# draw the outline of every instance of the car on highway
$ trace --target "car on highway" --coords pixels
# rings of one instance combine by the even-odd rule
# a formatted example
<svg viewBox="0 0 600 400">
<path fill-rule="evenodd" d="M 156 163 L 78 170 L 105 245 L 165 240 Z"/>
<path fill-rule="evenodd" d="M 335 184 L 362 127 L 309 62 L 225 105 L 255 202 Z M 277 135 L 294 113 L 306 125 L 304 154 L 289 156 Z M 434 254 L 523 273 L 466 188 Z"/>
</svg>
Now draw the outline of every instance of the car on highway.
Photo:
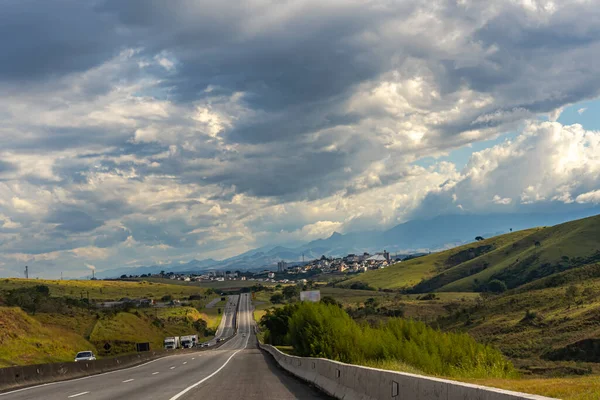
<svg viewBox="0 0 600 400">
<path fill-rule="evenodd" d="M 246 334 L 244 333 L 243 332 L 242 337 L 246 337 Z"/>
<path fill-rule="evenodd" d="M 88 351 L 81 351 L 83 352 L 78 352 L 76 356 L 74 361 L 76 362 L 81 361 L 89 361 L 96 360 L 96 358 L 93 353 L 94 352 Z"/>
</svg>

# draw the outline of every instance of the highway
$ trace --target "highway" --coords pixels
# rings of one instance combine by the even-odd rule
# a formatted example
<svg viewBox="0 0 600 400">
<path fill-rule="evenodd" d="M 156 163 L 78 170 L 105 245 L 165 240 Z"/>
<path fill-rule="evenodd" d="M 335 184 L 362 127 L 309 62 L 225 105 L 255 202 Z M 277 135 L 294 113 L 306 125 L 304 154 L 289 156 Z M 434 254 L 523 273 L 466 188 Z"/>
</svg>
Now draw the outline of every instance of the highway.
<svg viewBox="0 0 600 400">
<path fill-rule="evenodd" d="M 66 381 L 47 384 L 0 394 L 0 400 L 25 400 L 36 399 L 55 400 L 76 399 L 80 400 L 153 399 L 176 400 L 237 398 L 254 399 L 301 399 L 328 398 L 280 370 L 269 357 L 257 349 L 249 294 L 242 294 L 239 299 L 238 332 L 232 339 L 217 349 L 176 355 L 161 358 L 132 368 Z M 225 312 L 219 334 L 223 337 L 234 333 L 235 310 L 238 297 L 232 296 Z"/>
</svg>

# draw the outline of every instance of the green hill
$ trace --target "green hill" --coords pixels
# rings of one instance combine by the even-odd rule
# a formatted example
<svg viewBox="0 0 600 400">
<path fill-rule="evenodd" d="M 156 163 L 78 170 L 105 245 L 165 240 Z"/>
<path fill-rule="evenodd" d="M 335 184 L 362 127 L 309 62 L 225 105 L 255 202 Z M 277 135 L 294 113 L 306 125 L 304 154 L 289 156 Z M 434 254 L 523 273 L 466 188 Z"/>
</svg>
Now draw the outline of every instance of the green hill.
<svg viewBox="0 0 600 400">
<path fill-rule="evenodd" d="M 354 284 L 363 283 L 375 288 L 390 289 L 410 289 L 422 281 L 430 279 L 443 272 L 459 265 L 506 246 L 537 232 L 540 228 L 536 228 L 511 233 L 494 237 L 478 242 L 465 245 L 398 263 L 383 269 L 369 271 L 343 282 L 338 286 L 350 287 Z"/>
<path fill-rule="evenodd" d="M 549 227 L 529 229 L 499 236 L 396 264 L 387 268 L 368 272 L 343 282 L 341 286 L 349 287 L 360 282 L 375 288 L 392 289 L 406 289 L 416 293 L 438 292 L 459 292 L 486 291 L 488 283 L 493 280 L 501 280 L 510 289 L 565 271 L 600 261 L 600 215 Z"/>
<path fill-rule="evenodd" d="M 75 332 L 55 326 L 46 326 L 17 307 L 0 307 L 0 367 L 50 362 L 71 361 L 77 352 L 83 350 L 96 350 L 94 346 Z"/>
</svg>

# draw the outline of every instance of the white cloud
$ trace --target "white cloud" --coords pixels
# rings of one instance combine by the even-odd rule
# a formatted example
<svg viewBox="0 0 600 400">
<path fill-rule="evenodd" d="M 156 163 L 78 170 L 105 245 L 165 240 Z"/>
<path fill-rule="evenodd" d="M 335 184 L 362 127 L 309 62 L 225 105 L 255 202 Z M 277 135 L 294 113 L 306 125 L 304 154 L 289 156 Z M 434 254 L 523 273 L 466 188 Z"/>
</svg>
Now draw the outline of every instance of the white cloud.
<svg viewBox="0 0 600 400">
<path fill-rule="evenodd" d="M 502 198 L 498 195 L 495 195 L 492 200 L 495 204 L 506 205 L 508 205 L 512 203 L 512 199 L 510 198 Z"/>
<path fill-rule="evenodd" d="M 579 203 L 587 203 L 600 204 L 600 190 L 594 190 L 596 191 L 592 191 L 578 195 L 576 198 L 576 202 Z"/>
<path fill-rule="evenodd" d="M 578 114 L 581 115 L 586 111 L 587 111 L 587 108 L 583 107 L 585 108 L 581 108 L 577 110 Z"/>
</svg>

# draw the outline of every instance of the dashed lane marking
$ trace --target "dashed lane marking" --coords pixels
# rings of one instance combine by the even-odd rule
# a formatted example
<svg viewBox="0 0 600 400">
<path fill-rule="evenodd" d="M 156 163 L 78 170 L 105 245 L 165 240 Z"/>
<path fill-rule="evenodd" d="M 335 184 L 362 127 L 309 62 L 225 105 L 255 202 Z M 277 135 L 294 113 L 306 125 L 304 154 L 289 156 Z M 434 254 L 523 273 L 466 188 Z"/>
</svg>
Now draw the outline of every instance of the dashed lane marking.
<svg viewBox="0 0 600 400">
<path fill-rule="evenodd" d="M 174 366 L 170 367 L 171 370 L 176 368 L 174 367 L 176 366 Z"/>
<path fill-rule="evenodd" d="M 132 381 L 135 379 L 127 379 L 129 380 L 124 380 L 123 383 L 127 383 Z"/>
<path fill-rule="evenodd" d="M 87 392 L 83 392 L 69 396 L 68 397 L 68 398 L 72 398 L 84 395 L 90 393 L 89 391 L 85 391 Z"/>
<path fill-rule="evenodd" d="M 160 373 L 161 372 L 156 372 L 152 373 L 152 375 L 156 375 Z"/>
</svg>

